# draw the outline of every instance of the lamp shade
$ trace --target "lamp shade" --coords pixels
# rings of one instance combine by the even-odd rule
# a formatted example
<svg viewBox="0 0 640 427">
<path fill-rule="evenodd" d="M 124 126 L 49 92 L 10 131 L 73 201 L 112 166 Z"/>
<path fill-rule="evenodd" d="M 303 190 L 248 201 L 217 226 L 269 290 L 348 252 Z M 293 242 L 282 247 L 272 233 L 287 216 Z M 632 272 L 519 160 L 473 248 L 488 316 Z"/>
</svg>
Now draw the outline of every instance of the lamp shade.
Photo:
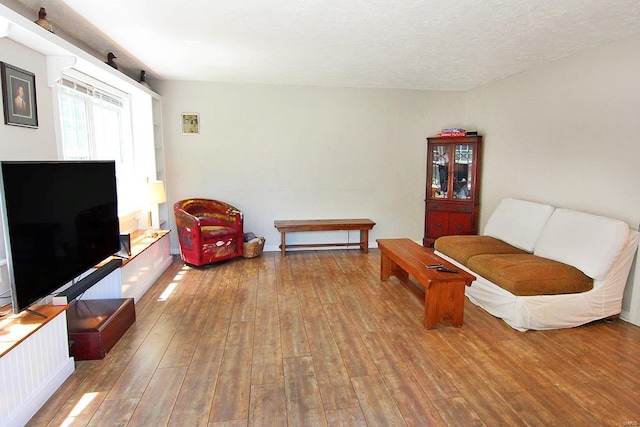
<svg viewBox="0 0 640 427">
<path fill-rule="evenodd" d="M 167 202 L 165 191 L 164 184 L 162 181 L 149 181 L 147 184 L 147 200 L 149 204 L 158 204 Z"/>
</svg>

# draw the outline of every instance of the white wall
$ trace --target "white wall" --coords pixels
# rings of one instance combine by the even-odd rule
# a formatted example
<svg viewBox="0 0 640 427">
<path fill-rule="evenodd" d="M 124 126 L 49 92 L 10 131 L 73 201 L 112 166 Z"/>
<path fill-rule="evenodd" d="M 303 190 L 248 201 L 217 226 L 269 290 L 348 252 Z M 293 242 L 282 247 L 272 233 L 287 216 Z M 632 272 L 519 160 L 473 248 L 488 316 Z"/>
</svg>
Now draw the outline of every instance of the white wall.
<svg viewBox="0 0 640 427">
<path fill-rule="evenodd" d="M 459 92 L 442 92 L 212 83 L 171 81 L 162 83 L 159 90 L 163 98 L 163 113 L 167 194 L 170 205 L 183 198 L 200 197 L 219 199 L 233 204 L 245 213 L 245 229 L 266 237 L 266 250 L 276 250 L 281 238 L 273 226 L 273 220 L 353 217 L 368 217 L 377 223 L 370 235 L 371 243 L 377 238 L 406 237 L 419 241 L 423 236 L 426 137 L 447 126 L 462 125 L 460 120 L 464 115 L 464 94 Z M 182 112 L 200 113 L 201 135 L 182 136 L 180 124 Z M 342 239 L 346 236 L 343 232 L 334 237 L 320 232 L 305 236 L 293 233 L 287 241 L 326 242 L 328 238 Z M 178 252 L 173 215 L 170 216 L 173 252 Z M 359 235 L 353 234 L 351 241 L 359 240 Z"/>
<path fill-rule="evenodd" d="M 57 156 L 54 122 L 52 111 L 53 107 L 52 90 L 47 86 L 45 57 L 6 38 L 0 38 L 0 61 L 18 67 L 35 74 L 36 80 L 36 94 L 38 110 L 38 128 L 34 129 L 15 126 L 4 125 L 4 117 L 0 126 L 0 160 L 55 160 Z"/>
<path fill-rule="evenodd" d="M 46 62 L 43 56 L 12 41 L 5 38 L 0 38 L 0 61 L 20 68 L 35 74 L 36 80 L 36 92 L 39 128 L 35 129 L 5 125 L 3 116 L 0 126 L 0 160 L 53 160 L 57 158 L 57 152 L 53 116 L 52 111 L 53 107 L 52 90 L 47 86 L 46 75 Z M 0 294 L 6 297 L 5 291 L 10 288 L 7 265 L 3 263 L 0 267 Z M 4 233 L 0 222 L 0 259 L 5 259 Z M 10 303 L 10 298 L 2 297 L 0 301 L 0 306 Z"/>
<path fill-rule="evenodd" d="M 638 135 L 640 124 L 640 36 L 551 64 L 468 92 L 467 97 L 467 121 L 477 126 L 485 136 L 481 220 L 482 227 L 497 204 L 503 197 L 517 197 L 621 219 L 637 230 L 640 222 L 640 141 Z M 636 307 L 630 307 L 633 287 L 635 295 L 640 293 L 640 274 L 634 266 L 626 291 L 623 310 L 635 312 L 640 323 L 640 297 L 635 296 Z"/>
</svg>

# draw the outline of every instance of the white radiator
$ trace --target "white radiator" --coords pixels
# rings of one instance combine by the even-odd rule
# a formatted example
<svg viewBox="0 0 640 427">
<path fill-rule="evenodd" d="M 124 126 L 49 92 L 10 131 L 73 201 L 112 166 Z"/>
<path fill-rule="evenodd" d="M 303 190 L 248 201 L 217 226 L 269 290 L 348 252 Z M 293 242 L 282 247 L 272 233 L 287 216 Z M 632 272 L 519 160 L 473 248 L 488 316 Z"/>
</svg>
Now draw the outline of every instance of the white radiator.
<svg viewBox="0 0 640 427">
<path fill-rule="evenodd" d="M 17 346 L 0 358 L 0 427 L 22 427 L 39 409 L 71 374 L 74 370 L 74 360 L 69 355 L 67 333 L 66 313 L 63 311 Z"/>
<path fill-rule="evenodd" d="M 86 291 L 79 299 L 106 299 L 121 298 L 122 296 L 120 278 L 120 268 L 117 268 L 102 279 Z"/>
</svg>

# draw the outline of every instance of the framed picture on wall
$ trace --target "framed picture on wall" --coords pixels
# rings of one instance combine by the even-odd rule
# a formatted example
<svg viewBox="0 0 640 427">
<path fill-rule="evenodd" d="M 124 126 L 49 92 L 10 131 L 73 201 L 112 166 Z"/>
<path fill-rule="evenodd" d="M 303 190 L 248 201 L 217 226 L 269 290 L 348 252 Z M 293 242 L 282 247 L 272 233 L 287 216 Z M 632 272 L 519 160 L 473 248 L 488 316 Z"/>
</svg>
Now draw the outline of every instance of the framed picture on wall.
<svg viewBox="0 0 640 427">
<path fill-rule="evenodd" d="M 199 120 L 199 113 L 182 113 L 181 118 L 182 116 L 182 135 L 192 135 L 199 134 L 200 121 Z"/>
<path fill-rule="evenodd" d="M 38 128 L 37 106 L 35 82 L 35 76 L 34 74 L 3 62 L 0 62 L 0 72 L 2 83 L 2 90 L 4 109 L 4 114 L 5 124 L 33 128 Z"/>
</svg>

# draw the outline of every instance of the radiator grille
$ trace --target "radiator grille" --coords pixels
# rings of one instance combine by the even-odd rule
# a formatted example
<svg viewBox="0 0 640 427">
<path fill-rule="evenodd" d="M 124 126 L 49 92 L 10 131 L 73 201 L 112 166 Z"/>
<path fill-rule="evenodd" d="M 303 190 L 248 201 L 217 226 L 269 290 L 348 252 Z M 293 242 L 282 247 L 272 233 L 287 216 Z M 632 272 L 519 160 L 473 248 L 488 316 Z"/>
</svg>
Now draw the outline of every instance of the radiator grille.
<svg viewBox="0 0 640 427">
<path fill-rule="evenodd" d="M 1 426 L 23 425 L 42 405 L 68 376 L 73 370 L 73 359 L 69 357 L 67 335 L 66 316 L 64 312 L 54 318 L 10 351 L 0 358 L 0 422 Z"/>
</svg>

